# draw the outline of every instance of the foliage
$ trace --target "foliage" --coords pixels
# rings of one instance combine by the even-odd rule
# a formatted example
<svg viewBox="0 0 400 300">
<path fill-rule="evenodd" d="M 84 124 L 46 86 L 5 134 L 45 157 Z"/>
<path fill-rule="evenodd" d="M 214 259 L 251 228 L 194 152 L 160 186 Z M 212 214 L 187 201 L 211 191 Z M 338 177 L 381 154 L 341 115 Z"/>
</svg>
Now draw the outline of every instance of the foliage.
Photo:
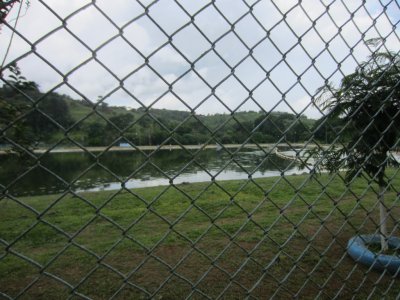
<svg viewBox="0 0 400 300">
<path fill-rule="evenodd" d="M 339 147 L 314 151 L 311 155 L 319 161 L 316 166 L 334 172 L 344 168 L 348 169 L 346 179 L 350 181 L 364 172 L 381 185 L 385 185 L 385 169 L 389 163 L 396 163 L 390 156 L 390 151 L 394 149 L 398 143 L 400 123 L 400 63 L 399 56 L 391 52 L 374 52 L 368 60 L 357 67 L 355 72 L 344 77 L 338 89 L 329 84 L 319 89 L 321 93 L 317 103 L 321 106 L 322 110 L 328 111 L 324 121 L 334 128 L 340 122 L 340 136 L 335 140 Z"/>
<path fill-rule="evenodd" d="M 345 125 L 343 118 L 336 117 L 332 117 L 328 116 L 324 116 L 315 122 L 311 130 L 314 134 L 314 139 L 322 143 L 326 144 L 330 143 L 334 143 L 337 141 L 338 133 Z M 341 136 L 342 141 L 348 140 L 346 133 L 345 131 Z"/>
<path fill-rule="evenodd" d="M 1 0 L 0 3 L 0 24 L 4 22 L 5 19 L 15 3 L 20 2 L 20 0 Z"/>
<path fill-rule="evenodd" d="M 0 93 L 0 130 L 1 136 L 0 143 L 8 143 L 12 142 L 11 146 L 12 150 L 21 156 L 25 155 L 24 148 L 28 150 L 32 150 L 34 145 L 32 128 L 29 125 L 27 120 L 24 116 L 24 112 L 30 107 L 23 101 L 18 100 L 14 101 L 7 100 L 17 95 L 17 90 L 19 94 L 25 94 L 37 89 L 37 85 L 31 81 L 27 81 L 25 77 L 21 73 L 17 65 L 13 64 L 8 68 L 11 73 L 8 84 L 2 88 L 2 93 Z"/>
<path fill-rule="evenodd" d="M 17 65 L 9 66 L 10 73 L 7 84 L 0 88 L 1 105 L 4 109 L 1 116 L 2 128 L 7 124 L 12 123 L 18 125 L 13 132 L 7 127 L 4 132 L 11 140 L 24 145 L 43 145 L 57 143 L 70 143 L 65 137 L 65 132 L 68 128 L 68 136 L 85 146 L 105 146 L 127 142 L 137 145 L 186 144 L 219 143 L 231 144 L 248 142 L 253 143 L 298 142 L 307 140 L 312 125 L 314 121 L 303 116 L 299 117 L 289 113 L 275 112 L 236 112 L 233 117 L 229 114 L 201 115 L 193 115 L 189 112 L 161 109 L 149 109 L 141 108 L 129 110 L 123 107 L 109 106 L 102 97 L 98 97 L 102 102 L 98 105 L 86 100 L 75 100 L 68 96 L 53 92 L 49 93 L 42 93 L 35 82 L 27 80 L 22 74 Z M 22 133 L 29 136 L 29 141 L 23 141 Z M 10 144 L 6 140 L 1 143 Z"/>
<path fill-rule="evenodd" d="M 39 144 L 48 144 L 56 141 L 58 136 L 62 139 L 64 135 L 62 128 L 68 128 L 71 124 L 76 123 L 69 132 L 70 137 L 87 146 L 105 146 L 124 141 L 128 141 L 136 145 L 158 145 L 163 143 L 174 144 L 199 144 L 207 142 L 212 143 L 242 143 L 246 140 L 250 143 L 262 143 L 282 141 L 293 142 L 298 142 L 306 140 L 313 120 L 302 117 L 297 120 L 295 115 L 287 113 L 272 113 L 267 117 L 262 112 L 242 112 L 235 114 L 235 120 L 232 120 L 230 115 L 220 114 L 206 116 L 202 115 L 191 116 L 189 112 L 160 109 L 151 109 L 147 111 L 140 109 L 127 110 L 126 108 L 109 106 L 105 109 L 101 107 L 95 107 L 99 114 L 93 114 L 93 105 L 83 100 L 74 100 L 67 96 L 54 93 L 45 95 L 38 90 L 31 90 L 28 94 L 33 99 L 41 99 L 38 105 L 39 111 L 30 111 L 25 119 L 27 125 Z M 21 112 L 27 112 L 31 105 L 24 95 L 17 93 L 15 89 L 3 87 L 0 91 L 0 95 L 10 103 L 20 106 L 26 106 Z M 12 115 L 7 119 L 14 119 Z M 258 126 L 262 121 L 262 125 Z"/>
<path fill-rule="evenodd" d="M 22 0 L 0 0 L 0 31 L 1 33 L 2 26 L 6 21 L 6 19 L 14 5 L 17 3 L 21 3 L 21 7 L 19 8 L 22 8 L 22 2 L 25 3 L 26 8 L 27 10 L 30 6 L 30 0 L 20 1 Z M 2 64 L 0 71 L 0 75 L 2 75 L 3 67 L 3 65 Z M 19 13 L 18 15 L 17 19 L 19 17 Z M 4 60 L 5 60 L 4 58 L 3 62 L 4 64 Z"/>
<path fill-rule="evenodd" d="M 292 114 L 288 113 L 274 113 L 276 114 L 271 114 L 266 117 L 262 116 L 258 117 L 255 121 L 255 127 L 259 126 L 259 131 L 263 134 L 258 136 L 258 142 L 266 142 L 268 143 L 275 142 L 281 139 L 282 142 L 300 142 L 306 140 L 308 136 L 309 130 L 306 125 L 305 121 L 306 117 L 299 118 Z"/>
</svg>

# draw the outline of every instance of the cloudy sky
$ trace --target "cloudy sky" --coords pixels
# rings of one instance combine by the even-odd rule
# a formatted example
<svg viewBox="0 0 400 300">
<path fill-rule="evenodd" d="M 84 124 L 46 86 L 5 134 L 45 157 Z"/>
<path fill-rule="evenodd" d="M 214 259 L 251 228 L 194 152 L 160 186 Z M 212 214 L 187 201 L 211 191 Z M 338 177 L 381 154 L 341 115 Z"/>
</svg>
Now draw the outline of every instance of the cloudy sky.
<svg viewBox="0 0 400 300">
<path fill-rule="evenodd" d="M 10 51 L 5 60 L 5 64 L 16 60 L 26 78 L 38 83 L 43 93 L 52 89 L 80 100 L 84 97 L 94 102 L 102 95 L 109 105 L 120 105 L 136 108 L 142 106 L 184 110 L 195 109 L 198 114 L 227 113 L 231 111 L 260 110 L 286 111 L 300 113 L 316 118 L 320 116 L 318 110 L 311 105 L 311 99 L 317 88 L 323 85 L 326 80 L 336 83 L 346 74 L 352 72 L 358 63 L 366 59 L 371 52 L 362 40 L 379 37 L 387 39 L 381 47 L 393 50 L 400 49 L 398 22 L 400 21 L 400 6 L 397 1 L 381 0 L 368 1 L 364 6 L 362 0 L 302 0 L 300 5 L 298 0 L 162 0 L 156 1 L 140 0 L 98 0 L 94 3 L 86 0 L 31 0 L 30 8 L 22 7 Z M 19 10 L 17 4 L 0 31 L 0 57 L 3 61 Z"/>
</svg>

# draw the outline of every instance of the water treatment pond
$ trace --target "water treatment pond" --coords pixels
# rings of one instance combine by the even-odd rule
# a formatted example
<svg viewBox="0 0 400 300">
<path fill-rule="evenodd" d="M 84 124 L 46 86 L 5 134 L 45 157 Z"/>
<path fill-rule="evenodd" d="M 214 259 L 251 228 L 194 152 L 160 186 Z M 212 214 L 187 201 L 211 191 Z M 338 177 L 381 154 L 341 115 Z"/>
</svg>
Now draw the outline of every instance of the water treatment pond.
<svg viewBox="0 0 400 300">
<path fill-rule="evenodd" d="M 170 179 L 175 184 L 187 182 L 200 182 L 211 181 L 213 177 L 217 180 L 247 179 L 250 173 L 253 178 L 279 176 L 283 170 L 287 175 L 301 172 L 293 161 L 280 158 L 274 154 L 266 155 L 265 151 L 242 150 L 232 155 L 224 150 L 220 151 L 212 149 L 200 151 L 194 158 L 195 151 L 190 152 L 182 150 L 163 150 L 156 152 L 148 158 L 146 156 L 152 152 L 109 152 L 102 155 L 97 159 L 89 154 L 85 153 L 54 153 L 43 155 L 40 159 L 40 165 L 34 160 L 20 161 L 15 155 L 0 155 L 0 188 L 7 187 L 9 193 L 17 196 L 51 194 L 63 192 L 71 182 L 71 188 L 75 191 L 96 191 L 120 189 L 122 181 L 127 188 L 137 188 L 170 184 Z M 231 149 L 233 153 L 236 149 Z"/>
</svg>

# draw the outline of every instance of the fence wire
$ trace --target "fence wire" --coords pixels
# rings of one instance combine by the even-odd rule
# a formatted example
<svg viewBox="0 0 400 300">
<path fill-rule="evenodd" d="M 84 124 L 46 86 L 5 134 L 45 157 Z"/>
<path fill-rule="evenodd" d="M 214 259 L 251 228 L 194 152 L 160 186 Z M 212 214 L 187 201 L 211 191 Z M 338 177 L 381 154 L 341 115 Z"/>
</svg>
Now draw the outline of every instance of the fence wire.
<svg viewBox="0 0 400 300">
<path fill-rule="evenodd" d="M 26 1 L 1 1 L 1 35 L 7 35 L 23 49 L 10 45 L 4 56 L 1 72 L 3 87 L 0 118 L 3 173 L 9 174 L 6 182 L 1 182 L 0 213 L 0 296 L 5 299 L 81 299 L 187 299 L 386 298 L 399 298 L 400 292 L 397 275 L 386 266 L 379 271 L 349 258 L 347 244 L 351 237 L 363 234 L 383 234 L 378 201 L 384 192 L 387 196 L 384 209 L 390 237 L 398 235 L 398 171 L 396 166 L 385 168 L 390 156 L 396 157 L 399 127 L 398 27 L 400 7 L 397 1 L 305 1 L 199 1 L 194 4 L 184 0 L 130 1 L 138 9 L 130 11 L 127 7 L 123 22 L 113 14 L 114 3 L 83 1 L 70 11 L 64 11 L 56 2 L 40 0 L 30 3 L 25 16 L 35 10 L 54 19 L 51 28 L 36 28 L 32 23 L 29 31 L 18 30 Z M 336 119 L 330 117 L 341 107 L 340 101 L 327 110 L 321 103 L 321 92 L 309 81 L 319 81 L 326 92 L 339 97 L 330 82 L 339 85 L 341 79 L 358 68 L 364 73 L 381 71 L 373 84 L 365 83 L 366 93 L 348 116 L 343 117 L 350 108 L 344 108 Z M 80 103 L 87 109 L 67 125 L 43 109 L 45 101 L 63 88 L 81 99 Z M 116 84 L 98 99 L 88 96 L 74 76 L 94 62 Z M 50 154 L 68 146 L 90 159 L 73 178 L 53 168 L 49 161 Z M 34 112 L 58 130 L 57 139 L 44 146 L 29 143 L 23 124 Z M 38 70 L 38 78 L 47 71 L 60 80 L 37 97 L 28 92 L 31 83 L 18 73 L 29 58 L 44 70 Z M 93 119 L 101 120 L 114 135 L 103 147 L 90 147 L 76 134 Z M 61 192 L 40 196 L 23 193 L 28 175 L 38 170 L 64 187 Z M 120 92 L 142 113 L 122 126 L 107 112 L 107 103 Z M 138 158 L 123 174 L 104 159 L 122 140 Z M 87 192 L 77 188 L 87 175 L 95 172 L 108 175 L 119 186 L 102 192 Z M 89 19 L 88 11 L 99 16 L 110 30 L 81 36 L 73 24 L 76 18 Z M 145 189 L 131 188 L 130 183 L 147 168 L 152 168 L 165 180 L 163 185 Z M 173 98 L 187 113 L 171 127 L 155 110 Z M 154 125 L 165 135 L 155 144 L 138 142 L 129 131 Z M 198 145 L 188 145 L 177 137 L 178 132 L 193 124 L 204 131 L 205 139 Z M 75 43 L 77 49 L 65 49 L 68 54 L 42 50 L 62 31 Z M 156 157 L 166 149 L 181 149 L 182 162 L 172 173 Z M 108 61 L 119 53 L 101 54 L 118 40 L 132 52 L 119 67 Z M 203 162 L 202 154 L 211 147 L 226 155 L 223 164 L 212 170 Z M 157 59 L 166 49 L 175 62 L 185 66 L 175 75 L 159 66 Z M 233 147 L 222 140 L 228 124 L 233 124 L 238 132 L 244 132 L 245 138 Z M 153 74 L 144 84 L 157 90 L 150 98 L 140 92 L 140 87 L 130 88 L 129 81 L 139 81 L 144 71 Z M 194 166 L 208 177 L 199 183 L 180 182 L 180 176 Z M 248 105 L 259 112 L 258 123 L 248 127 L 240 116 Z M 215 127 L 206 122 L 204 114 L 213 112 L 215 105 L 222 108 L 226 115 Z M 233 164 L 247 179 L 226 182 L 219 178 Z M 257 138 L 265 124 L 280 134 L 271 144 Z M 189 96 L 199 98 L 197 103 L 179 91 L 189 77 L 197 81 Z M 139 30 L 143 23 L 152 30 L 147 42 L 128 33 L 132 30 Z M 283 108 L 295 117 L 290 124 L 283 124 L 272 117 Z M 353 165 L 341 159 L 366 148 L 370 151 Z M 67 67 L 54 62 L 77 53 L 87 53 Z M 369 165 L 382 148 L 389 153 L 371 173 Z M 267 161 L 277 170 L 275 177 L 259 178 Z M 326 161 L 334 153 L 340 153 L 335 171 L 330 172 Z M 220 69 L 207 72 L 202 63 L 210 56 Z M 17 171 L 7 169 L 5 164 L 17 154 L 20 167 Z M 258 153 L 257 159 L 242 161 L 239 156 L 250 149 Z M 287 136 L 299 125 L 302 143 L 296 143 Z M 291 98 L 301 89 L 307 101 L 298 106 Z M 312 110 L 320 118 L 312 127 L 304 117 Z M 352 82 L 340 91 L 344 100 L 358 83 Z M 278 97 L 272 104 L 263 88 L 267 84 Z M 246 95 L 234 104 L 226 99 L 235 95 L 238 88 Z M 394 79 L 385 84 L 389 93 L 382 93 L 379 84 L 388 74 Z M 348 181 L 345 171 L 353 166 L 359 178 Z M 311 160 L 305 154 L 310 148 L 320 154 Z M 229 40 L 235 40 L 228 52 L 221 46 Z M 385 65 L 378 53 L 392 54 Z M 225 85 L 232 90 L 227 96 L 218 92 Z M 334 67 L 327 71 L 324 64 L 326 56 Z M 212 16 L 206 27 L 200 20 L 206 15 Z M 193 46 L 194 40 L 204 40 L 205 47 Z M 392 262 L 399 261 L 398 252 L 392 249 Z M 348 140 L 348 131 L 357 134 L 356 140 Z M 6 101 L 9 94 L 18 95 L 14 102 Z M 301 165 L 304 173 L 290 174 Z M 370 141 L 377 130 L 382 138 Z M 363 118 L 363 127 L 353 123 Z M 390 28 L 381 29 L 382 19 Z M 298 50 L 302 58 L 291 58 Z M 386 171 L 384 180 L 380 181 L 382 169 Z M 380 99 L 375 106 L 368 100 Z M 305 41 L 316 42 L 311 48 Z M 296 65 L 303 59 L 302 69 Z M 310 3 L 319 9 L 311 10 Z"/>
</svg>

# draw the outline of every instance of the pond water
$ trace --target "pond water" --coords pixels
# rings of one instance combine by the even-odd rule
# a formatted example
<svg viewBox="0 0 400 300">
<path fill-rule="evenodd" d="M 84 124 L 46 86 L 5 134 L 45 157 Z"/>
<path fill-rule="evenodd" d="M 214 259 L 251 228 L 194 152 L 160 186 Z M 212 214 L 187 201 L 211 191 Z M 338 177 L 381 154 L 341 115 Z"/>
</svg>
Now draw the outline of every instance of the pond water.
<svg viewBox="0 0 400 300">
<path fill-rule="evenodd" d="M 41 156 L 40 161 L 30 160 L 21 162 L 15 155 L 0 155 L 0 189 L 7 187 L 8 193 L 17 196 L 51 194 L 63 192 L 71 182 L 71 189 L 75 191 L 96 191 L 120 189 L 122 182 L 128 188 L 137 188 L 171 184 L 171 179 L 174 184 L 189 182 L 202 182 L 211 181 L 213 177 L 218 180 L 247 179 L 250 173 L 253 178 L 279 176 L 283 172 L 288 175 L 302 172 L 293 161 L 280 158 L 274 154 L 267 155 L 268 151 L 243 149 L 232 155 L 236 150 L 231 148 L 231 153 L 224 150 L 218 151 L 212 149 L 200 151 L 195 157 L 196 150 L 191 151 L 177 150 L 161 150 L 154 153 L 133 151 L 121 152 L 108 152 L 98 158 L 86 153 L 52 153 Z"/>
</svg>

